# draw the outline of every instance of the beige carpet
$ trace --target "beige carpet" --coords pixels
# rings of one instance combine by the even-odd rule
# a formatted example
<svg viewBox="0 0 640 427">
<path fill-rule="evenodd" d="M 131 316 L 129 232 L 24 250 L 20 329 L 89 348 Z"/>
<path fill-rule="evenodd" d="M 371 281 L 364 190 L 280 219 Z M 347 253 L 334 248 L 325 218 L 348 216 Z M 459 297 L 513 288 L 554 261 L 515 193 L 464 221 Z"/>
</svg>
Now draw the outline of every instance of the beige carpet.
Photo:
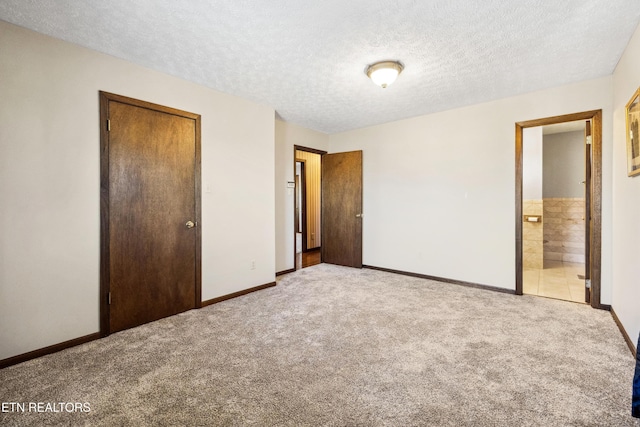
<svg viewBox="0 0 640 427">
<path fill-rule="evenodd" d="M 0 426 L 42 425 L 159 426 L 198 425 L 245 426 L 640 426 L 629 414 L 634 361 L 610 314 L 584 305 L 530 296 L 520 297 L 369 270 L 359 270 L 322 264 L 280 277 L 276 287 L 149 324 L 52 355 L 0 370 L 0 402 L 43 403 L 87 403 L 91 412 L 41 412 L 0 412 Z"/>
</svg>

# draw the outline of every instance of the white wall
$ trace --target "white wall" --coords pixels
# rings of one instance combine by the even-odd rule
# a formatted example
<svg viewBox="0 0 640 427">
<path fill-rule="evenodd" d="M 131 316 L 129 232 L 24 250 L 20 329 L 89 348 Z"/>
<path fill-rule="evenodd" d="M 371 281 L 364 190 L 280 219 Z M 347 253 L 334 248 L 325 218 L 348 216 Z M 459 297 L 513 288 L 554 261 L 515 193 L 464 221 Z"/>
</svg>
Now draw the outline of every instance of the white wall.
<svg viewBox="0 0 640 427">
<path fill-rule="evenodd" d="M 543 178 L 543 140 L 542 127 L 523 128 L 523 200 L 542 200 Z"/>
<path fill-rule="evenodd" d="M 632 340 L 636 342 L 640 329 L 640 257 L 638 256 L 640 244 L 640 176 L 632 177 L 627 176 L 625 105 L 640 85 L 640 28 L 637 28 L 613 75 L 613 246 L 613 287 L 612 305 L 622 324 Z"/>
<path fill-rule="evenodd" d="M 276 271 L 280 272 L 295 268 L 294 250 L 295 246 L 294 237 L 294 191 L 287 188 L 287 182 L 294 182 L 294 145 L 299 145 L 304 147 L 327 151 L 328 145 L 328 135 L 279 120 L 275 120 L 275 214 L 276 236 Z"/>
<path fill-rule="evenodd" d="M 274 203 L 274 112 L 272 108 L 231 96 L 5 23 L 0 21 L 0 358 L 1 359 L 99 331 L 99 123 L 98 91 L 103 90 L 196 113 L 202 115 L 202 296 L 205 300 L 274 281 L 275 268 Z M 251 259 L 256 261 L 256 270 L 249 269 Z"/>
<path fill-rule="evenodd" d="M 599 79 L 443 112 L 352 131 L 330 136 L 329 152 L 363 149 L 364 203 L 363 255 L 365 264 L 473 282 L 515 290 L 515 122 L 603 108 L 603 223 L 602 302 L 606 304 L 611 302 L 611 163 L 612 151 L 611 128 L 611 76 Z"/>
</svg>

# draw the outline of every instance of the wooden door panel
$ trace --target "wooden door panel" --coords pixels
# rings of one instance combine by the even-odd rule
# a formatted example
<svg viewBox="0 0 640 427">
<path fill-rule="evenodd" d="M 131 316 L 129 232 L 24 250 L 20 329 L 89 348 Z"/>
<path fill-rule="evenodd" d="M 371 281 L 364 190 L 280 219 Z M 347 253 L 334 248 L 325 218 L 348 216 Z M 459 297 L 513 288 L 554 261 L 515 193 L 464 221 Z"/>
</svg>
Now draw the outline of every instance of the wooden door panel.
<svg viewBox="0 0 640 427">
<path fill-rule="evenodd" d="M 322 158 L 322 245 L 321 250 L 322 262 L 361 268 L 362 262 L 362 150 L 343 153 L 325 154 Z"/>
<path fill-rule="evenodd" d="M 196 205 L 196 124 L 194 119 L 120 102 L 110 101 L 108 106 L 110 123 L 109 140 L 109 269 L 111 298 L 110 311 L 110 333 L 172 315 L 196 307 L 196 228 L 188 229 L 185 225 L 187 221 L 197 222 Z"/>
<path fill-rule="evenodd" d="M 591 280 L 591 224 L 591 175 L 592 153 L 592 146 L 591 141 L 592 137 L 591 126 L 591 121 L 586 121 L 585 126 L 585 211 L 584 215 L 585 219 L 585 303 L 591 303 L 591 289 L 586 286 L 587 280 Z"/>
</svg>

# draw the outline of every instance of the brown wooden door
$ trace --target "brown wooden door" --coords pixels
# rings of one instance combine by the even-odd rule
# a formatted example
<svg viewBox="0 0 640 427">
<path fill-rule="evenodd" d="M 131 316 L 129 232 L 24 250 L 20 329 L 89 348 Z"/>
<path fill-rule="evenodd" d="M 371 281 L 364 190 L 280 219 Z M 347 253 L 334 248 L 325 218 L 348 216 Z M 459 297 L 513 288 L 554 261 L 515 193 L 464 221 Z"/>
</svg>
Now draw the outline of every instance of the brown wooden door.
<svg viewBox="0 0 640 427">
<path fill-rule="evenodd" d="M 585 132 L 585 214 L 584 212 L 585 223 L 585 303 L 591 303 L 591 290 L 589 285 L 591 280 L 591 244 L 590 246 L 591 238 L 591 176 L 592 154 L 592 145 L 591 141 L 592 137 L 591 126 L 591 121 L 586 121 Z"/>
<path fill-rule="evenodd" d="M 322 228 L 322 243 L 321 250 L 322 262 L 360 268 L 362 267 L 362 150 L 344 153 L 326 154 L 322 156 L 322 210 L 321 214 Z"/>
<path fill-rule="evenodd" d="M 138 101 L 125 99 L 105 100 L 108 119 L 107 143 L 108 161 L 108 285 L 109 333 L 132 327 L 185 311 L 199 306 L 199 236 L 197 225 L 198 218 L 199 174 L 199 116 L 187 113 L 187 117 L 174 110 Z"/>
</svg>

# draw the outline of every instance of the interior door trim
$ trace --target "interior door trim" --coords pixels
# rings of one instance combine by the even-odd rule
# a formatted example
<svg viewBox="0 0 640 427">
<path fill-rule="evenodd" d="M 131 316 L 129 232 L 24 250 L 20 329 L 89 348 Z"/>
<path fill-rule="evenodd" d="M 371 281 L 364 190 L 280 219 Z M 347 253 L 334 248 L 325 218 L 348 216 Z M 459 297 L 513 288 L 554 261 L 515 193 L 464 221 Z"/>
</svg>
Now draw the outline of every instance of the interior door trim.
<svg viewBox="0 0 640 427">
<path fill-rule="evenodd" d="M 523 213 L 523 129 L 572 121 L 591 120 L 592 126 L 592 171 L 590 192 L 591 196 L 591 252 L 590 256 L 591 266 L 590 270 L 591 284 L 591 307 L 601 309 L 608 309 L 607 305 L 601 304 L 601 239 L 602 217 L 602 109 L 520 122 L 515 123 L 515 141 L 516 145 L 515 168 L 516 175 L 515 204 L 515 227 L 516 237 L 515 241 L 516 285 L 515 291 L 516 295 L 523 295 L 523 227 L 522 223 Z"/>
<path fill-rule="evenodd" d="M 100 244 L 100 289 L 99 293 L 100 299 L 99 305 L 100 309 L 100 336 L 104 337 L 110 334 L 110 315 L 109 304 L 110 282 L 109 201 L 109 133 L 108 129 L 109 107 L 109 102 L 113 101 L 190 119 L 195 120 L 195 162 L 194 166 L 195 182 L 195 221 L 198 226 L 194 228 L 196 233 L 195 264 L 195 297 L 194 306 L 199 309 L 202 305 L 201 290 L 201 201 L 201 116 L 196 114 L 107 92 L 99 91 L 100 115 L 100 233 L 101 237 Z"/>
</svg>

